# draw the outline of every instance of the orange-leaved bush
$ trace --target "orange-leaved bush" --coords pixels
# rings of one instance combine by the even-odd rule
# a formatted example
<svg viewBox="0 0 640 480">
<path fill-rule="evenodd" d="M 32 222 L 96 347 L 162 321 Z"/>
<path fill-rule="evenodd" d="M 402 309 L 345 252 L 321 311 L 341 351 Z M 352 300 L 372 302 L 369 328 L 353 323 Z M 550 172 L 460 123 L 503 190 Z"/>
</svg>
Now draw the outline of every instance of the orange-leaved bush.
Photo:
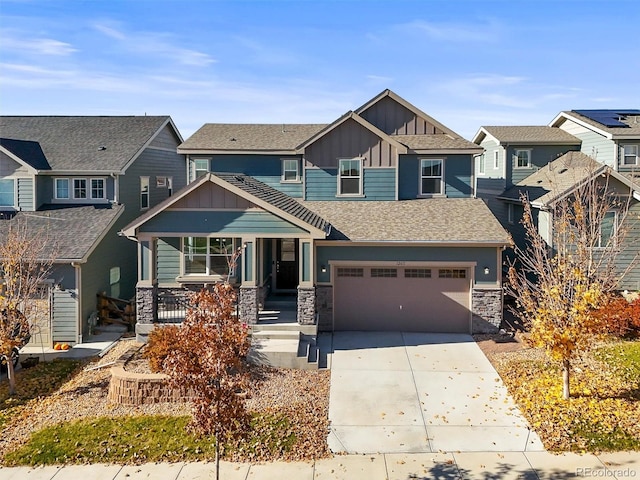
<svg viewBox="0 0 640 480">
<path fill-rule="evenodd" d="M 607 331 L 612 334 L 621 336 L 640 333 L 640 297 L 630 301 L 622 296 L 616 295 L 610 295 L 600 308 L 593 312 L 593 315 L 600 319 L 607 328 Z"/>
</svg>

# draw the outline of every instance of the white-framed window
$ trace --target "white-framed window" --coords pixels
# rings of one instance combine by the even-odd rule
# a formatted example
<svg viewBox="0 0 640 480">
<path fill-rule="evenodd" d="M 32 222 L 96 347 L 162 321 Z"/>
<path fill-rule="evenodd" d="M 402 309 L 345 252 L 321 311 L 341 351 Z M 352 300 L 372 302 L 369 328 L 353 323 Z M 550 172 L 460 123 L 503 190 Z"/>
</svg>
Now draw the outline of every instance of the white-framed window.
<svg viewBox="0 0 640 480">
<path fill-rule="evenodd" d="M 140 209 L 149 209 L 149 189 L 150 185 L 148 176 L 140 177 Z"/>
<path fill-rule="evenodd" d="M 102 178 L 92 178 L 90 181 L 91 187 L 90 191 L 90 195 L 92 199 L 102 199 L 106 198 L 105 185 L 105 180 Z"/>
<path fill-rule="evenodd" d="M 338 195 L 342 196 L 357 195 L 362 195 L 362 160 L 359 158 L 354 158 L 350 159 L 339 159 L 338 184 Z"/>
<path fill-rule="evenodd" d="M 70 199 L 69 179 L 67 178 L 54 178 L 54 198 L 59 199 Z"/>
<path fill-rule="evenodd" d="M 515 168 L 530 168 L 531 164 L 531 149 L 516 149 L 514 156 L 515 164 Z"/>
<path fill-rule="evenodd" d="M 493 167 L 495 170 L 499 169 L 499 151 L 497 150 L 494 151 L 493 160 Z"/>
<path fill-rule="evenodd" d="M 509 224 L 513 224 L 514 222 L 514 204 L 510 203 L 508 203 L 507 206 L 507 220 Z"/>
<path fill-rule="evenodd" d="M 443 159 L 421 159 L 420 166 L 420 195 L 440 195 L 444 193 L 443 181 L 444 177 L 443 173 L 444 161 Z"/>
<path fill-rule="evenodd" d="M 16 185 L 15 179 L 8 179 L 0 179 L 0 207 L 15 207 L 16 201 Z"/>
<path fill-rule="evenodd" d="M 163 176 L 156 176 L 156 187 L 159 188 L 166 188 L 167 186 L 167 177 Z"/>
<path fill-rule="evenodd" d="M 613 241 L 615 245 L 617 228 L 618 219 L 618 215 L 616 211 L 607 211 L 603 218 L 600 225 L 599 234 L 596 244 L 596 248 L 605 248 Z"/>
<path fill-rule="evenodd" d="M 282 159 L 282 170 L 281 181 L 286 182 L 300 182 L 299 161 L 296 159 Z"/>
<path fill-rule="evenodd" d="M 483 154 L 478 157 L 478 163 L 479 167 L 478 168 L 478 172 L 480 175 L 484 175 L 485 173 L 485 155 Z"/>
<path fill-rule="evenodd" d="M 201 176 L 205 175 L 209 172 L 209 168 L 210 158 L 196 158 L 191 160 L 191 181 L 195 180 Z"/>
<path fill-rule="evenodd" d="M 167 184 L 168 196 L 171 196 L 173 192 L 173 177 L 167 177 Z"/>
<path fill-rule="evenodd" d="M 81 178 L 74 178 L 73 181 L 73 199 L 88 199 L 87 183 L 87 179 Z"/>
<path fill-rule="evenodd" d="M 232 277 L 236 272 L 229 272 L 229 262 L 235 250 L 235 242 L 234 238 L 222 237 L 186 237 L 182 239 L 183 265 L 183 275 L 226 276 L 230 273 Z"/>
<path fill-rule="evenodd" d="M 638 145 L 623 145 L 623 160 L 622 164 L 626 166 L 631 165 L 639 165 L 639 149 Z"/>
</svg>

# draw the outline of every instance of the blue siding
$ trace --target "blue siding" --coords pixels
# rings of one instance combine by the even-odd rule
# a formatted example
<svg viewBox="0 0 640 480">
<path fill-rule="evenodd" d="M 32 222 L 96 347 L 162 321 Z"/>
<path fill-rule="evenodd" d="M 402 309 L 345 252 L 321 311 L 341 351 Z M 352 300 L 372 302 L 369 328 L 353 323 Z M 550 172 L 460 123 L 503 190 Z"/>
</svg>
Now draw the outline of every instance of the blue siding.
<svg viewBox="0 0 640 480">
<path fill-rule="evenodd" d="M 268 212 L 238 211 L 166 211 L 162 212 L 141 226 L 140 232 L 149 232 L 197 234 L 207 235 L 211 233 L 230 234 L 298 234 L 307 233 L 302 229 Z"/>
<path fill-rule="evenodd" d="M 506 154 L 507 184 L 507 188 L 511 187 L 535 172 L 560 156 L 569 151 L 579 151 L 579 145 L 574 146 L 568 145 L 543 146 L 537 145 L 530 146 L 522 145 L 517 146 L 508 146 Z M 529 168 L 516 168 L 516 160 L 514 157 L 516 150 L 531 150 L 531 160 Z"/>
<path fill-rule="evenodd" d="M 52 342 L 65 342 L 74 344 L 78 341 L 77 332 L 77 323 L 78 307 L 77 294 L 75 290 L 53 290 L 52 313 L 53 318 L 52 331 Z"/>
<path fill-rule="evenodd" d="M 445 182 L 445 195 L 452 198 L 469 197 L 472 195 L 472 176 L 473 160 L 471 155 L 446 155 L 442 156 L 434 156 L 431 158 L 445 158 L 444 166 Z M 399 161 L 399 199 L 411 199 L 419 196 L 420 174 L 420 159 L 428 157 L 415 155 L 402 155 Z"/>
<path fill-rule="evenodd" d="M 316 260 L 317 282 L 330 282 L 331 276 L 330 268 L 324 273 L 320 270 L 321 265 L 329 266 L 329 260 L 376 261 L 421 261 L 428 262 L 432 261 L 453 262 L 477 262 L 475 282 L 480 283 L 495 284 L 497 276 L 496 270 L 498 249 L 494 247 L 413 247 L 405 246 L 401 247 L 379 246 L 318 246 L 316 252 Z M 485 266 L 490 268 L 490 275 L 485 275 L 483 271 Z"/>
<path fill-rule="evenodd" d="M 363 184 L 364 196 L 360 197 L 337 197 L 337 169 L 314 169 L 306 169 L 306 200 L 353 200 L 357 201 L 370 200 L 395 200 L 395 168 L 364 168 L 363 173 Z"/>
<path fill-rule="evenodd" d="M 302 182 L 281 182 L 282 170 L 282 159 L 297 159 L 300 173 L 302 175 L 301 156 L 250 155 L 214 155 L 210 162 L 210 169 L 212 172 L 231 173 L 240 173 L 249 175 L 262 182 L 292 197 L 301 198 L 303 191 Z M 192 159 L 198 158 L 192 155 Z"/>
<path fill-rule="evenodd" d="M 164 238 L 157 241 L 157 269 L 156 273 L 158 282 L 159 284 L 168 283 L 175 283 L 175 279 L 180 275 L 180 264 L 181 260 L 180 245 L 180 238 Z"/>
</svg>

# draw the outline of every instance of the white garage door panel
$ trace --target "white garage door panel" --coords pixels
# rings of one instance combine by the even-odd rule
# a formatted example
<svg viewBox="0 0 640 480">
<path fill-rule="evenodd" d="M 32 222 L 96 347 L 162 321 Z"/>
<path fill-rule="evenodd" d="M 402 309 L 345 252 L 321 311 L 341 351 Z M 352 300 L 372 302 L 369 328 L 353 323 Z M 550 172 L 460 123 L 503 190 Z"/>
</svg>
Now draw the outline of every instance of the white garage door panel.
<svg viewBox="0 0 640 480">
<path fill-rule="evenodd" d="M 334 330 L 395 330 L 429 332 L 469 332 L 469 282 L 469 278 L 438 278 L 438 268 L 431 269 L 435 278 L 405 278 L 403 268 L 397 268 L 397 278 L 371 278 L 370 268 L 364 268 L 363 277 L 336 277 L 334 287 Z"/>
</svg>

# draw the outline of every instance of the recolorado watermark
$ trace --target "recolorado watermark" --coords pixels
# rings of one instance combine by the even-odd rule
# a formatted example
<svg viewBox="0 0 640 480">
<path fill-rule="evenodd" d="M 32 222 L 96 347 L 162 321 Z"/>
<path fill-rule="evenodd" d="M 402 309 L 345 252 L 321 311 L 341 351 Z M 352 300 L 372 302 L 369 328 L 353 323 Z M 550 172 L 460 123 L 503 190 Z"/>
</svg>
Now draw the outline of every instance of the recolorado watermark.
<svg viewBox="0 0 640 480">
<path fill-rule="evenodd" d="M 621 468 L 617 469 L 607 468 L 598 468 L 587 467 L 583 468 L 576 468 L 576 477 L 601 478 L 614 478 L 618 479 L 625 478 L 634 478 L 638 476 L 638 472 L 636 469 L 628 468 Z"/>
</svg>

